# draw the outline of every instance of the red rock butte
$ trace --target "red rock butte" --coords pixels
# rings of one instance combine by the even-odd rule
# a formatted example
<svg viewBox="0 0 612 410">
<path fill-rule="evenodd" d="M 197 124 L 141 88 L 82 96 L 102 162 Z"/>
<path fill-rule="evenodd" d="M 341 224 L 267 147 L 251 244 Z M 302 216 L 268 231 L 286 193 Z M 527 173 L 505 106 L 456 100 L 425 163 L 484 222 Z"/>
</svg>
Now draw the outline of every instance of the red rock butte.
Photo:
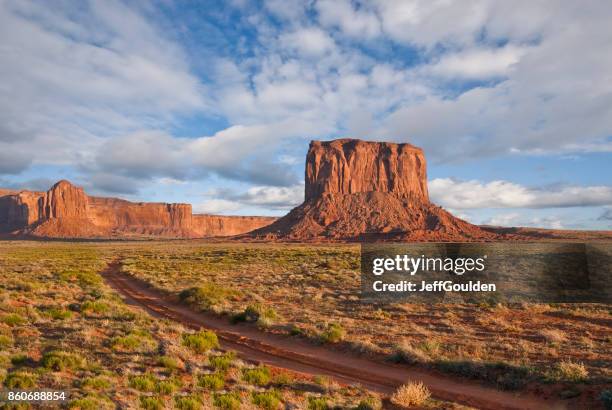
<svg viewBox="0 0 612 410">
<path fill-rule="evenodd" d="M 426 241 L 494 240 L 497 235 L 460 219 L 430 202 L 427 187 L 426 161 L 422 149 L 409 144 L 400 144 L 385 142 L 371 142 L 354 139 L 340 139 L 326 142 L 312 141 L 306 158 L 305 179 L 305 202 L 270 225 L 251 232 L 248 236 L 266 239 L 307 240 L 330 239 L 349 240 L 370 239 L 384 239 Z"/>
<path fill-rule="evenodd" d="M 115 198 L 88 196 L 83 189 L 72 184 L 68 181 L 62 180 L 55 184 L 46 192 L 0 190 L 0 233 L 12 235 L 24 235 L 38 237 L 61 238 L 83 238 L 142 237 L 153 236 L 179 238 L 191 238 L 215 236 L 226 236 L 244 233 L 273 222 L 277 218 L 252 216 L 224 216 L 201 214 L 192 214 L 191 204 L 171 203 L 137 203 Z"/>
</svg>

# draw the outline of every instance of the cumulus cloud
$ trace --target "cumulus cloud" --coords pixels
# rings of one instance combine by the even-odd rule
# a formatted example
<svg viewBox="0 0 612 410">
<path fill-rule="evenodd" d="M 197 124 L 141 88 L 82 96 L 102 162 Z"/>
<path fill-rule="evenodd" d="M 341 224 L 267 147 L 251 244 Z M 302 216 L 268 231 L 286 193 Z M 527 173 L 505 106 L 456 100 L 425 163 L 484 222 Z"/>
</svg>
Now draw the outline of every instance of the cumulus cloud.
<svg viewBox="0 0 612 410">
<path fill-rule="evenodd" d="M 539 217 L 527 216 L 520 213 L 503 213 L 484 221 L 483 225 L 500 226 L 510 226 L 533 227 L 553 229 L 563 229 L 567 228 L 561 219 L 557 217 Z"/>
<path fill-rule="evenodd" d="M 486 184 L 476 180 L 466 181 L 459 181 L 448 178 L 438 178 L 429 182 L 430 195 L 433 201 L 447 207 L 457 209 L 490 208 L 551 208 L 568 207 L 612 205 L 612 187 L 606 186 L 568 186 L 555 189 L 535 188 L 530 188 L 514 183 L 506 181 L 493 181 Z"/>
<path fill-rule="evenodd" d="M 233 201 L 221 199 L 210 199 L 194 206 L 194 213 L 215 214 L 221 214 L 230 213 L 235 211 L 241 208 L 241 205 L 238 203 Z"/>
</svg>

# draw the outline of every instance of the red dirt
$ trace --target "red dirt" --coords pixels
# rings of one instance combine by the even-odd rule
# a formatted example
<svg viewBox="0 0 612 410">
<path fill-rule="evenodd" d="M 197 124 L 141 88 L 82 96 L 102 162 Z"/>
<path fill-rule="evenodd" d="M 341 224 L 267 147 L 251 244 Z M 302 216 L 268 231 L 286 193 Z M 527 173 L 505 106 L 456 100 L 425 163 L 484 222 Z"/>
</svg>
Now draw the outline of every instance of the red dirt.
<svg viewBox="0 0 612 410">
<path fill-rule="evenodd" d="M 354 355 L 311 344 L 293 337 L 266 333 L 247 325 L 232 325 L 226 319 L 210 314 L 196 312 L 185 306 L 173 301 L 171 297 L 130 276 L 120 273 L 120 262 L 114 262 L 102 273 L 110 285 L 125 297 L 128 302 L 143 307 L 156 317 L 164 317 L 181 323 L 193 329 L 208 328 L 216 332 L 224 348 L 235 350 L 246 359 L 264 363 L 274 367 L 283 368 L 310 375 L 324 374 L 331 377 L 344 384 L 360 384 L 369 389 L 384 394 L 390 394 L 399 386 L 410 380 L 422 381 L 430 390 L 435 398 L 484 409 L 567 409 L 567 402 L 558 401 L 551 393 L 545 394 L 542 390 L 538 396 L 526 393 L 514 393 L 495 390 L 470 381 L 453 378 L 439 374 L 392 364 L 373 361 L 358 357 Z"/>
</svg>

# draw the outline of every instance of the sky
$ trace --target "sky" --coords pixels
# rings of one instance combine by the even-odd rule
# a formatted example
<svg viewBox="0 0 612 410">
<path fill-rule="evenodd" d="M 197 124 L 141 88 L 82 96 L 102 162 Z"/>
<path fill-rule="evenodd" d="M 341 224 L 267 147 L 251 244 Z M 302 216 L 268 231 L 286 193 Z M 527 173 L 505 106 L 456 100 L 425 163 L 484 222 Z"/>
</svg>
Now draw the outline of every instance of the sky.
<svg viewBox="0 0 612 410">
<path fill-rule="evenodd" d="M 305 156 L 310 140 L 345 137 L 411 143 L 424 149 L 428 163 L 429 191 L 433 201 L 472 223 L 574 229 L 612 229 L 612 3 L 608 1 L 567 1 L 395 0 L 129 1 L 0 1 L 0 187 L 45 190 L 56 180 L 67 178 L 93 195 L 115 196 L 131 200 L 192 203 L 196 212 L 250 215 L 282 215 L 303 201 Z"/>
</svg>

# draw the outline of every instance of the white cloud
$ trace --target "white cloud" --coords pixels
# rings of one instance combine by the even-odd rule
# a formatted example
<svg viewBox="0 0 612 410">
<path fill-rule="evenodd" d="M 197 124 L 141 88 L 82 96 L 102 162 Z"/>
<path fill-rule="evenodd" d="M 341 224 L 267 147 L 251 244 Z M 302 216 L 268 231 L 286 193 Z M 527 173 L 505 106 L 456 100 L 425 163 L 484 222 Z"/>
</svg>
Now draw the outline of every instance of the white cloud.
<svg viewBox="0 0 612 410">
<path fill-rule="evenodd" d="M 380 34 L 380 23 L 376 15 L 370 10 L 364 10 L 364 5 L 358 9 L 353 6 L 350 0 L 318 0 L 315 5 L 317 11 L 319 16 L 319 20 L 323 26 L 330 27 L 338 27 L 345 34 L 355 37 L 359 37 L 372 38 Z"/>
<path fill-rule="evenodd" d="M 493 181 L 486 184 L 476 180 L 466 181 L 458 181 L 448 178 L 438 178 L 429 182 L 429 190 L 432 201 L 446 207 L 457 209 L 496 208 L 545 208 L 591 206 L 612 205 L 612 187 L 606 186 L 573 186 L 561 187 L 556 189 L 528 188 L 524 186 L 506 181 Z"/>
<path fill-rule="evenodd" d="M 443 55 L 435 64 L 425 67 L 424 72 L 445 77 L 476 79 L 484 79 L 497 76 L 504 76 L 508 74 L 510 69 L 514 64 L 518 63 L 522 55 L 526 53 L 528 48 L 512 46 L 506 46 L 501 48 L 483 49 L 484 48 L 469 49 L 456 53 Z"/>
<path fill-rule="evenodd" d="M 303 28 L 296 31 L 284 34 L 281 37 L 281 41 L 284 47 L 290 49 L 294 49 L 308 57 L 318 57 L 334 49 L 335 45 L 334 40 L 324 31 L 319 28 L 313 27 Z"/>
<path fill-rule="evenodd" d="M 235 199 L 245 204 L 258 206 L 273 209 L 289 209 L 302 203 L 304 199 L 304 185 L 294 185 L 296 186 L 287 187 L 255 186 L 248 189 L 245 193 L 233 196 Z"/>
<path fill-rule="evenodd" d="M 240 209 L 241 205 L 237 202 L 221 199 L 211 199 L 204 202 L 194 206 L 194 213 L 219 214 L 231 213 Z"/>
<path fill-rule="evenodd" d="M 559 217 L 536 217 L 528 216 L 518 213 L 503 213 L 495 216 L 483 222 L 484 225 L 514 227 L 518 226 L 525 227 L 533 227 L 553 229 L 563 229 L 567 228 Z"/>
</svg>

